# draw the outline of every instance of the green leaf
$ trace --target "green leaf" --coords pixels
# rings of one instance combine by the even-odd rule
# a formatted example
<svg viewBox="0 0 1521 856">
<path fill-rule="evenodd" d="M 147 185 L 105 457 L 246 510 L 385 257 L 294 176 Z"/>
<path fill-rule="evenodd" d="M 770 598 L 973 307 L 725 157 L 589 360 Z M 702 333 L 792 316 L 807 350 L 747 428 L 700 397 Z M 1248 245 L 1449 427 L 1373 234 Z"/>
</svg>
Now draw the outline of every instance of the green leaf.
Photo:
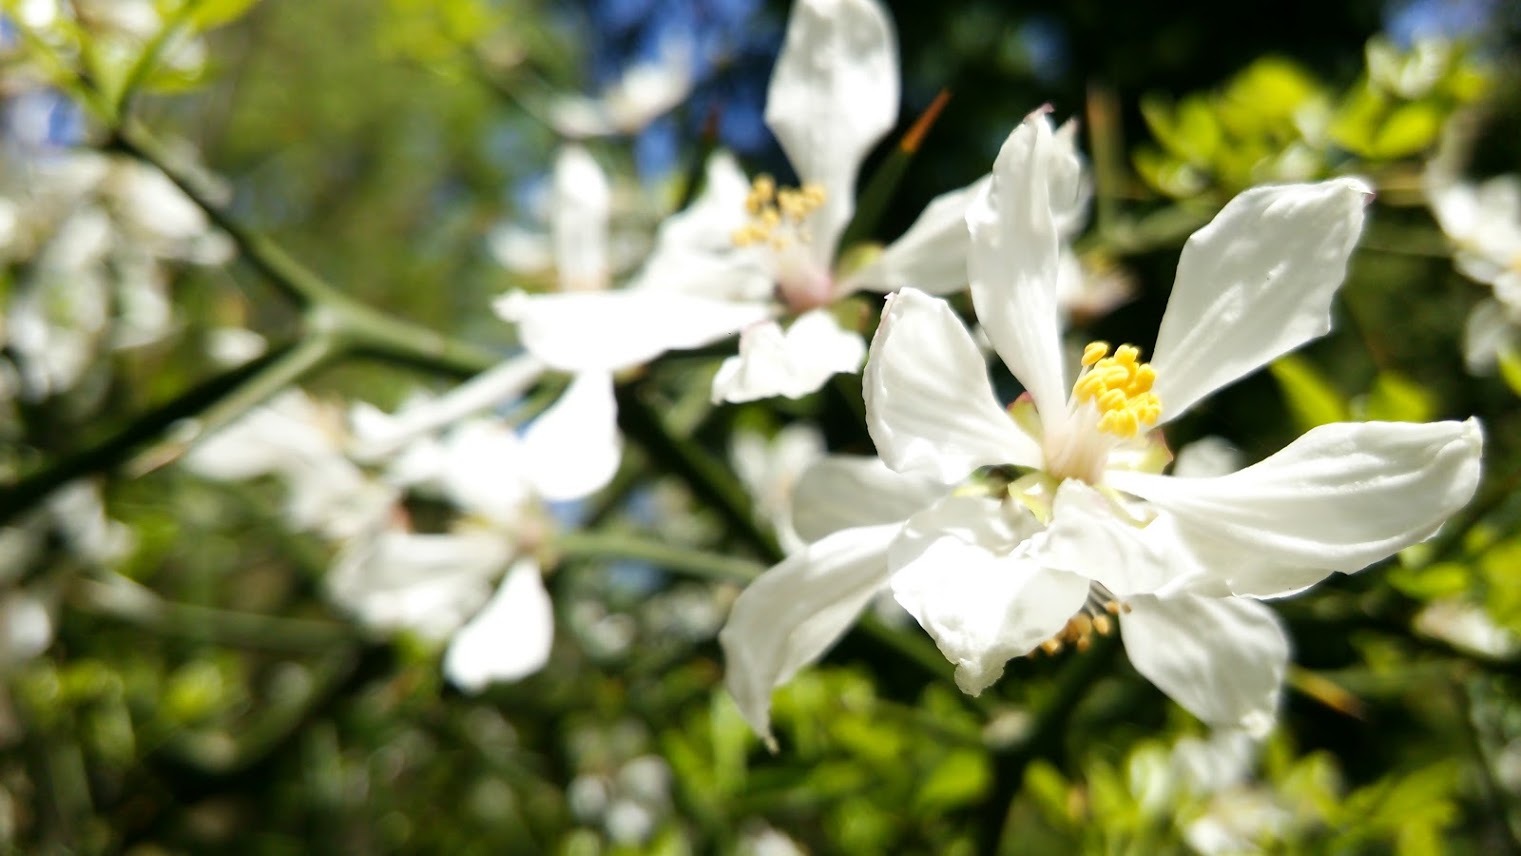
<svg viewBox="0 0 1521 856">
<path fill-rule="evenodd" d="M 231 24 L 247 14 L 258 0 L 199 0 L 188 21 L 192 27 L 200 31 L 205 31 Z"/>
<path fill-rule="evenodd" d="M 1507 349 L 1500 352 L 1498 356 L 1498 364 L 1501 377 L 1506 384 L 1517 396 L 1521 396 L 1521 354 L 1513 350 Z"/>
<path fill-rule="evenodd" d="M 980 799 L 990 783 L 990 774 L 987 757 L 981 753 L 968 750 L 958 750 L 950 753 L 934 767 L 921 784 L 914 798 L 917 806 L 932 811 L 942 811 L 974 803 Z"/>
<path fill-rule="evenodd" d="M 1279 358 L 1270 366 L 1270 370 L 1281 389 L 1297 428 L 1302 432 L 1321 425 L 1350 419 L 1347 400 L 1312 363 L 1296 354 Z"/>
<path fill-rule="evenodd" d="M 1375 421 L 1424 422 L 1431 420 L 1435 414 L 1436 404 L 1433 395 L 1418 383 L 1396 372 L 1386 371 L 1378 375 L 1370 392 L 1361 403 L 1362 418 Z"/>
</svg>

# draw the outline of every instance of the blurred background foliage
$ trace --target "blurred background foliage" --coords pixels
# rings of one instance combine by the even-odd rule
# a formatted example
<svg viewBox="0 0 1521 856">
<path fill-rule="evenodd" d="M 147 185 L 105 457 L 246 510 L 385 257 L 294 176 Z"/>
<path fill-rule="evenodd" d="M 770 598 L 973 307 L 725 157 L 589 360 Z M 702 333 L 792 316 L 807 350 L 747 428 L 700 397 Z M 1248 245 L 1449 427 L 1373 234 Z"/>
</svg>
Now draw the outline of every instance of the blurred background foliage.
<svg viewBox="0 0 1521 856">
<path fill-rule="evenodd" d="M 257 330 L 278 357 L 320 323 L 284 299 L 243 243 L 231 261 L 172 260 L 163 273 L 173 330 L 144 347 L 100 347 L 79 383 L 3 405 L 6 586 L 33 592 L 52 616 L 53 640 L 41 655 L 0 651 L 0 848 L 9 852 L 875 853 L 880 852 L 1521 852 L 1521 556 L 1519 373 L 1469 377 L 1458 340 L 1482 289 L 1459 274 L 1422 195 L 1422 172 L 1460 108 L 1481 116 L 1472 165 L 1484 175 L 1521 171 L 1516 9 L 1499 2 L 1140 4 L 982 0 L 955 4 L 893 3 L 905 74 L 899 135 L 943 88 L 953 96 L 902 177 L 873 239 L 896 236 L 930 197 L 984 174 L 1006 132 L 1039 104 L 1079 119 L 1097 182 L 1093 224 L 1078 246 L 1087 262 L 1122 269 L 1136 296 L 1116 313 L 1082 320 L 1095 337 L 1150 344 L 1183 239 L 1237 191 L 1257 182 L 1368 175 L 1380 192 L 1328 337 L 1225 392 L 1173 429 L 1172 444 L 1221 433 L 1255 460 L 1313 425 L 1347 419 L 1483 418 L 1487 477 L 1470 513 L 1395 563 L 1279 604 L 1297 648 L 1283 723 L 1246 776 L 1212 782 L 1181 761 L 1210 738 L 1102 644 L 1084 655 L 1020 660 L 986 697 L 962 697 L 929 641 L 885 612 L 777 695 L 778 755 L 766 754 L 723 693 L 715 634 L 742 578 L 776 558 L 720 511 L 688 469 L 663 464 L 682 449 L 636 431 L 622 477 L 579 514 L 606 527 L 734 559 L 728 579 L 567 550 L 550 582 L 560 630 L 549 667 L 524 681 L 467 697 L 443 682 L 435 644 L 365 632 L 321 596 L 332 548 L 285 525 L 277 483 L 212 484 L 166 462 L 165 430 L 227 371 L 205 356 L 218 329 Z M 3 97 L 16 106 L 39 91 L 61 93 L 43 124 L 67 146 L 140 154 L 121 129 L 145 128 L 218 193 L 229 215 L 356 301 L 499 355 L 512 347 L 512 330 L 484 308 L 511 285 L 533 284 L 494 259 L 487 237 L 499 223 L 539 223 L 556 133 L 543 119 L 557 93 L 596 91 L 673 37 L 699 44 L 692 94 L 639 135 L 590 144 L 615 181 L 615 223 L 636 257 L 712 145 L 729 146 L 757 169 L 787 170 L 759 115 L 788 4 L 755 0 L 241 0 L 154 0 L 148 29 L 119 26 L 108 2 L 5 2 Z M 816 421 L 834 450 L 869 452 L 849 379 L 809 399 L 706 410 L 711 354 L 666 359 L 624 386 L 680 441 L 721 462 L 732 432 Z M 417 388 L 448 389 L 469 365 L 362 347 L 301 379 L 317 395 L 394 406 Z M 105 512 L 83 518 L 40 492 L 83 474 Z M 0 296 L 14 304 L 30 286 L 27 259 L 9 256 Z M 8 113 L 7 181 L 29 126 Z"/>
</svg>

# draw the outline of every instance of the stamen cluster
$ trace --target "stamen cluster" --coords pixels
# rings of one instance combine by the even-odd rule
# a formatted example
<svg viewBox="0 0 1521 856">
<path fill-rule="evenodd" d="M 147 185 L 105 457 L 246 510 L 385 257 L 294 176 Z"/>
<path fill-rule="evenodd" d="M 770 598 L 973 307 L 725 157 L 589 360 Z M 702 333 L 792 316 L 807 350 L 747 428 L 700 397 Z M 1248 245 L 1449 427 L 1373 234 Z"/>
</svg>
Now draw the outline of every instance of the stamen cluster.
<svg viewBox="0 0 1521 856">
<path fill-rule="evenodd" d="M 1157 375 L 1149 363 L 1139 362 L 1140 350 L 1132 345 L 1121 345 L 1109 357 L 1109 344 L 1100 341 L 1090 343 L 1085 347 L 1081 362 L 1084 368 L 1073 388 L 1074 399 L 1079 402 L 1092 402 L 1100 413 L 1098 429 L 1122 438 L 1136 437 L 1143 426 L 1150 427 L 1157 422 L 1161 414 L 1161 402 L 1151 390 Z"/>
<path fill-rule="evenodd" d="M 1112 632 L 1116 625 L 1111 617 L 1130 611 L 1129 605 L 1110 599 L 1098 601 L 1091 598 L 1083 609 L 1069 620 L 1062 630 L 1035 649 L 1053 657 L 1069 646 L 1074 648 L 1080 653 L 1085 652 L 1091 647 L 1093 635 L 1106 636 Z"/>
<path fill-rule="evenodd" d="M 736 246 L 745 247 L 767 242 L 775 249 L 783 249 L 793 237 L 806 244 L 809 237 L 802 227 L 805 219 L 824 203 L 826 196 L 824 188 L 816 183 L 807 183 L 800 188 L 778 187 L 771 176 L 763 174 L 755 178 L 745 202 L 746 209 L 752 218 L 750 223 L 734 231 L 732 241 Z"/>
</svg>

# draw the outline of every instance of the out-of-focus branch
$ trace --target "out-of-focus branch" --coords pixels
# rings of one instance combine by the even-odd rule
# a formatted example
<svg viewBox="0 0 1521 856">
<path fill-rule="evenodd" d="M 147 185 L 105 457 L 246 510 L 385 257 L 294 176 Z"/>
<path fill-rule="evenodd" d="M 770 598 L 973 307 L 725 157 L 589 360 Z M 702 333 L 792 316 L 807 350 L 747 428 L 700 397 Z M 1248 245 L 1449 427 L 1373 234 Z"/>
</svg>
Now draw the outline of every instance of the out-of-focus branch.
<svg viewBox="0 0 1521 856">
<path fill-rule="evenodd" d="M 647 540 L 629 533 L 605 532 L 570 532 L 559 536 L 553 543 L 563 559 L 628 559 L 648 562 L 662 569 L 708 580 L 744 584 L 757 576 L 766 568 L 755 561 Z"/>
<path fill-rule="evenodd" d="M 351 624 L 315 619 L 292 618 L 219 609 L 163 600 L 151 590 L 118 576 L 112 583 L 80 578 L 73 581 L 68 600 L 73 607 L 98 615 L 109 616 L 158 633 L 244 648 L 274 651 L 321 651 L 354 637 L 355 629 Z"/>
<path fill-rule="evenodd" d="M 200 413 L 233 395 L 266 372 L 274 371 L 291 358 L 295 348 L 289 346 L 276 349 L 257 359 L 204 381 L 169 401 L 141 415 L 105 439 L 60 459 L 0 491 L 0 525 L 33 507 L 53 491 L 76 479 L 108 470 L 118 465 L 139 447 L 160 436 L 176 423 Z"/>
</svg>

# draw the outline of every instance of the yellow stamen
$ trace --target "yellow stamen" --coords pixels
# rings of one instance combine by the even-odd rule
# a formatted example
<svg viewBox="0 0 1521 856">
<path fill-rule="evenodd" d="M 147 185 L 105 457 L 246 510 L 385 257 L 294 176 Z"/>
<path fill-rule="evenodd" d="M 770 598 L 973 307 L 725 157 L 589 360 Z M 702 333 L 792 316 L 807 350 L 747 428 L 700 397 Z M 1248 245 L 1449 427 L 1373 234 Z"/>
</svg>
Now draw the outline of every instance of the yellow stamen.
<svg viewBox="0 0 1521 856">
<path fill-rule="evenodd" d="M 825 202 L 826 194 L 822 186 L 812 183 L 806 184 L 800 188 L 779 188 L 771 176 L 763 174 L 755 178 L 745 201 L 745 207 L 751 218 L 751 222 L 732 232 L 731 239 L 736 246 L 743 247 L 766 243 L 778 250 L 783 249 L 794 239 L 805 243 L 810 239 L 804 228 L 805 220 Z"/>
<path fill-rule="evenodd" d="M 1102 431 L 1124 438 L 1134 437 L 1145 427 L 1153 426 L 1161 416 L 1161 402 L 1152 390 L 1157 372 L 1147 363 L 1139 362 L 1140 350 L 1132 345 L 1124 344 L 1115 349 L 1113 356 L 1106 356 L 1110 348 L 1105 342 L 1092 342 L 1084 348 L 1081 362 L 1084 368 L 1073 388 L 1074 397 L 1080 402 L 1093 402 L 1100 414 L 1098 426 Z"/>
</svg>

